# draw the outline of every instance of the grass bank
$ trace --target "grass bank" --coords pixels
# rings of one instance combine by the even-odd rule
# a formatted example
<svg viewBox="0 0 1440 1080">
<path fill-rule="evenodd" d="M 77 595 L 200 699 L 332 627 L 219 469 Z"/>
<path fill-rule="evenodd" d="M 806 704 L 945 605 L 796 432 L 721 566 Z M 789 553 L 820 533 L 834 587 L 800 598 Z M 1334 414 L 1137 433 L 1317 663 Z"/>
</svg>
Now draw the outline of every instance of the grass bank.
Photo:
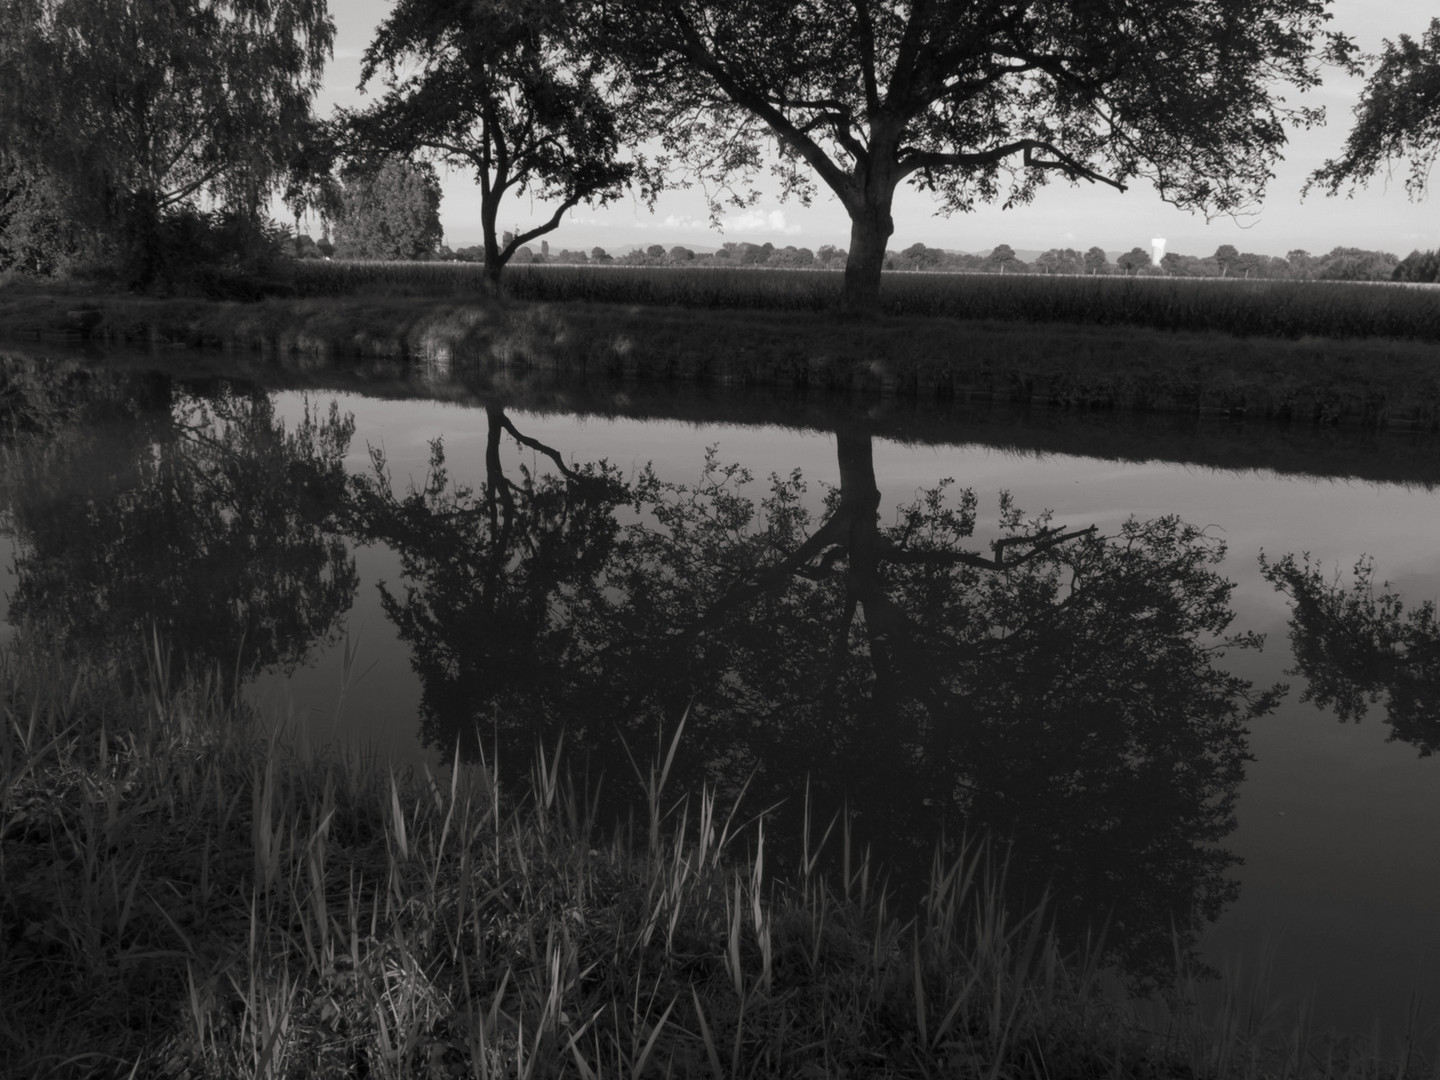
<svg viewBox="0 0 1440 1080">
<path fill-rule="evenodd" d="M 641 779 L 638 825 L 607 830 L 566 780 L 559 753 L 523 771 L 465 766 L 401 776 L 360 757 L 313 749 L 224 706 L 216 684 L 175 678 L 158 652 L 137 693 L 11 650 L 5 654 L 0 762 L 0 927 L 0 1073 L 28 1077 L 932 1077 L 1400 1077 L 1426 1074 L 1405 1046 L 1314 1041 L 1306 1030 L 1234 995 L 1209 1018 L 1185 1008 L 1142 1015 L 1106 996 L 1094 958 L 1062 954 L 1047 934 L 1044 913 L 1008 914 L 983 844 L 936 868 L 921 918 L 895 918 L 868 857 L 851 851 L 834 879 L 817 870 L 818 837 L 794 867 L 768 859 L 763 822 L 747 822 L 706 793 L 667 792 L 663 753 Z"/>
<path fill-rule="evenodd" d="M 880 310 L 886 316 L 1144 327 L 1161 330 L 1297 339 L 1306 336 L 1333 338 L 1380 337 L 1440 341 L 1440 293 L 1430 288 L 1338 281 L 1203 279 L 1163 276 L 1150 277 L 902 272 L 882 276 Z M 544 265 L 508 266 L 505 287 L 513 299 L 546 302 L 569 301 L 680 307 L 692 309 L 829 313 L 841 292 L 841 271 L 724 267 L 716 268 Z M 482 269 L 473 263 L 297 262 L 293 289 L 301 296 L 402 295 L 467 298 L 482 292 Z"/>
<path fill-rule="evenodd" d="M 0 332 L 17 339 L 53 337 L 170 347 L 246 349 L 288 358 L 389 357 L 410 359 L 442 377 L 460 366 L 724 386 L 759 386 L 921 399 L 996 401 L 1060 409 L 1124 409 L 1280 419 L 1426 431 L 1440 427 L 1440 366 L 1435 343 L 1406 337 L 1265 337 L 1124 325 L 893 315 L 851 322 L 824 312 L 682 307 L 659 303 L 603 303 L 586 300 L 495 300 L 375 294 L 238 303 L 49 293 L 13 285 L 0 293 Z M 1351 285 L 1369 296 L 1414 295 L 1440 310 L 1440 298 L 1430 292 Z M 623 273 L 594 269 L 591 278 Z"/>
</svg>

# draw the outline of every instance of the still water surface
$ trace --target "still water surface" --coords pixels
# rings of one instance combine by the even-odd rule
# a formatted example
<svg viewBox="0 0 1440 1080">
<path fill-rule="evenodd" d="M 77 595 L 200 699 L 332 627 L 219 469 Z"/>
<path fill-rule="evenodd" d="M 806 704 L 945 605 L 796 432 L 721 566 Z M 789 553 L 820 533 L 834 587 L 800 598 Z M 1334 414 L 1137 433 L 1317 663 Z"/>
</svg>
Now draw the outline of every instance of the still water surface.
<svg viewBox="0 0 1440 1080">
<path fill-rule="evenodd" d="M 682 776 L 734 789 L 751 776 L 750 803 L 797 806 L 807 775 L 820 810 L 846 809 L 858 834 L 899 867 L 922 864 L 936 834 L 986 827 L 1010 840 L 1019 890 L 1052 889 L 1063 926 L 1109 921 L 1115 957 L 1141 979 L 1168 963 L 1174 924 L 1198 957 L 1221 969 L 1269 960 L 1276 995 L 1313 993 L 1322 1023 L 1363 1031 L 1376 1014 L 1393 1023 L 1416 987 L 1440 1001 L 1440 761 L 1423 753 L 1440 739 L 1433 623 L 1343 603 L 1362 555 L 1410 612 L 1440 594 L 1435 448 L 1323 444 L 1226 451 L 1216 469 L 1194 447 L 1238 438 L 1230 429 L 1156 438 L 1156 459 L 1104 457 L 1114 433 L 1077 436 L 962 416 L 914 427 L 843 408 L 806 427 L 743 423 L 735 404 L 649 410 L 649 419 L 527 407 L 525 396 L 481 386 L 441 401 L 82 368 L 12 359 L 4 518 L 14 557 L 5 584 L 11 622 L 78 650 L 124 652 L 140 624 L 157 619 L 196 661 L 247 673 L 246 696 L 323 736 L 360 741 L 398 762 L 445 761 L 456 745 L 523 765 L 535 740 L 558 737 L 624 802 L 623 737 L 643 753 L 689 709 Z M 1283 590 L 1261 573 L 1261 557 L 1309 554 Z M 1018 512 L 1003 520 L 1002 491 Z"/>
</svg>

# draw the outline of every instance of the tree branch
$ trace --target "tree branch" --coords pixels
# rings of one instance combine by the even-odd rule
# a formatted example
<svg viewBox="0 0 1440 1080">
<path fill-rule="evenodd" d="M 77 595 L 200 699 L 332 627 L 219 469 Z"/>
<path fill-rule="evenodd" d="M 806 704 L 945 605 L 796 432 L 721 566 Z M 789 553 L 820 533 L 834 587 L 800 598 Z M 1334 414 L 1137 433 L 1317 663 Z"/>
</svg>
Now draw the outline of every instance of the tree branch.
<svg viewBox="0 0 1440 1080">
<path fill-rule="evenodd" d="M 750 110 L 796 150 L 848 207 L 854 198 L 848 175 L 836 165 L 819 145 L 764 95 L 740 83 L 715 56 L 690 20 L 681 13 L 672 12 L 672 19 L 684 41 L 685 53 L 690 61 L 713 79 L 730 100 Z"/>
<path fill-rule="evenodd" d="M 964 168 L 994 164 L 1017 152 L 1023 153 L 1023 167 L 1061 171 L 1071 178 L 1103 183 L 1122 191 L 1128 190 L 1126 184 L 1096 172 L 1048 142 L 1026 138 L 981 151 L 948 153 L 933 151 L 911 150 L 903 152 L 899 165 L 901 177 L 923 169 Z M 1049 153 L 1054 158 L 1044 159 L 1035 156 L 1037 151 Z"/>
<path fill-rule="evenodd" d="M 865 91 L 867 112 L 870 116 L 879 111 L 880 104 L 878 84 L 876 76 L 876 60 L 874 34 L 874 29 L 868 6 L 868 0 L 855 0 L 857 35 L 859 39 L 862 73 Z"/>
<path fill-rule="evenodd" d="M 550 458 L 565 477 L 569 479 L 574 479 L 576 475 L 573 470 L 568 467 L 558 452 L 549 446 L 521 433 L 509 418 L 502 413 L 499 418 L 502 429 L 510 434 L 521 444 L 545 455 Z"/>
<path fill-rule="evenodd" d="M 1035 535 L 1005 537 L 992 543 L 992 556 L 988 557 L 970 551 L 938 551 L 895 549 L 886 556 L 892 562 L 903 564 L 959 564 L 987 570 L 1009 570 L 1024 564 L 1042 553 L 1068 541 L 1097 532 L 1097 525 L 1065 533 L 1058 528 L 1045 530 Z M 1006 553 L 1012 546 L 1028 543 L 1035 545 L 1019 556 L 1007 560 Z"/>
<path fill-rule="evenodd" d="M 515 236 L 501 254 L 502 263 L 508 261 L 511 255 L 522 246 L 535 238 L 553 231 L 558 227 L 564 215 L 582 200 L 582 195 L 573 192 L 556 209 L 549 219 L 529 230 Z"/>
</svg>

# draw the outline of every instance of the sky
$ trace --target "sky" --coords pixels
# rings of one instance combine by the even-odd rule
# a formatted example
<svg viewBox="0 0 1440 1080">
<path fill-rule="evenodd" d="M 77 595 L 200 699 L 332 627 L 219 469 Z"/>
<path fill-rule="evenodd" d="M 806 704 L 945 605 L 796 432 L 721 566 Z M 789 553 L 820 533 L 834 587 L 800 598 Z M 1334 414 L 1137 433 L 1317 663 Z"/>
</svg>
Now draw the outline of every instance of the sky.
<svg viewBox="0 0 1440 1080">
<path fill-rule="evenodd" d="M 1165 251 L 1204 256 L 1226 243 L 1244 251 L 1280 256 L 1299 247 L 1318 255 L 1340 246 L 1386 250 L 1400 255 L 1440 247 L 1440 193 L 1427 202 L 1412 202 L 1403 186 L 1404 163 L 1397 163 L 1392 177 L 1378 176 L 1352 197 L 1300 196 L 1308 173 L 1340 152 L 1362 84 L 1332 69 L 1321 88 L 1294 102 L 1325 105 L 1329 123 L 1313 130 L 1294 130 L 1258 212 L 1238 220 L 1223 216 L 1214 220 L 1167 206 L 1143 181 L 1122 194 L 1109 187 L 1052 179 L 1031 204 L 1006 211 L 995 205 L 948 217 L 937 214 L 933 199 L 902 184 L 892 212 L 897 226 L 889 247 L 898 251 L 916 242 L 953 251 L 986 252 L 1003 242 L 1018 250 L 1099 246 L 1111 252 L 1150 247 L 1153 237 L 1166 239 Z M 718 232 L 710 226 L 704 197 L 698 190 L 667 192 L 653 210 L 630 196 L 603 208 L 576 207 L 548 239 L 552 248 L 625 250 L 634 245 L 683 245 L 705 250 L 729 241 L 817 248 L 824 244 L 849 247 L 849 220 L 843 208 L 822 184 L 811 207 L 779 200 L 762 175 L 757 185 L 766 194 L 754 208 L 729 214 Z M 317 111 L 325 115 L 335 104 L 362 108 L 381 88 L 377 78 L 368 96 L 357 91 L 361 55 L 390 6 L 389 0 L 333 0 L 332 11 L 337 27 L 335 56 L 328 68 Z M 1436 13 L 1432 0 L 1331 0 L 1331 28 L 1348 34 L 1368 53 L 1402 33 L 1419 36 Z M 447 244 L 455 249 L 480 242 L 479 197 L 473 174 L 457 170 L 442 174 L 441 218 Z M 548 217 L 553 209 L 522 196 L 501 207 L 505 226 L 526 228 Z"/>
</svg>

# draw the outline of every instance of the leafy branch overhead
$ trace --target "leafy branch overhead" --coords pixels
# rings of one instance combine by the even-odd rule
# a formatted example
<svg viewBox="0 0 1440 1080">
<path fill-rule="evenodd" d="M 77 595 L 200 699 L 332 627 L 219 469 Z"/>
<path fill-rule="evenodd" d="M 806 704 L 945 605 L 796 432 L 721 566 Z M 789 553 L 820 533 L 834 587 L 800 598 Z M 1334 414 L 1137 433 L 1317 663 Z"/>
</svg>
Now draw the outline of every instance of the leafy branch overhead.
<svg viewBox="0 0 1440 1080">
<path fill-rule="evenodd" d="M 1385 40 L 1382 54 L 1364 59 L 1377 63 L 1354 110 L 1355 122 L 1340 157 L 1329 160 L 1313 173 L 1306 188 L 1317 186 L 1330 195 L 1366 182 L 1395 160 L 1409 160 L 1410 170 L 1404 184 L 1413 199 L 1425 195 L 1430 172 L 1440 152 L 1440 19 L 1434 19 L 1419 41 L 1402 34 L 1396 42 Z M 1351 63 L 1352 72 L 1359 68 Z"/>
</svg>

